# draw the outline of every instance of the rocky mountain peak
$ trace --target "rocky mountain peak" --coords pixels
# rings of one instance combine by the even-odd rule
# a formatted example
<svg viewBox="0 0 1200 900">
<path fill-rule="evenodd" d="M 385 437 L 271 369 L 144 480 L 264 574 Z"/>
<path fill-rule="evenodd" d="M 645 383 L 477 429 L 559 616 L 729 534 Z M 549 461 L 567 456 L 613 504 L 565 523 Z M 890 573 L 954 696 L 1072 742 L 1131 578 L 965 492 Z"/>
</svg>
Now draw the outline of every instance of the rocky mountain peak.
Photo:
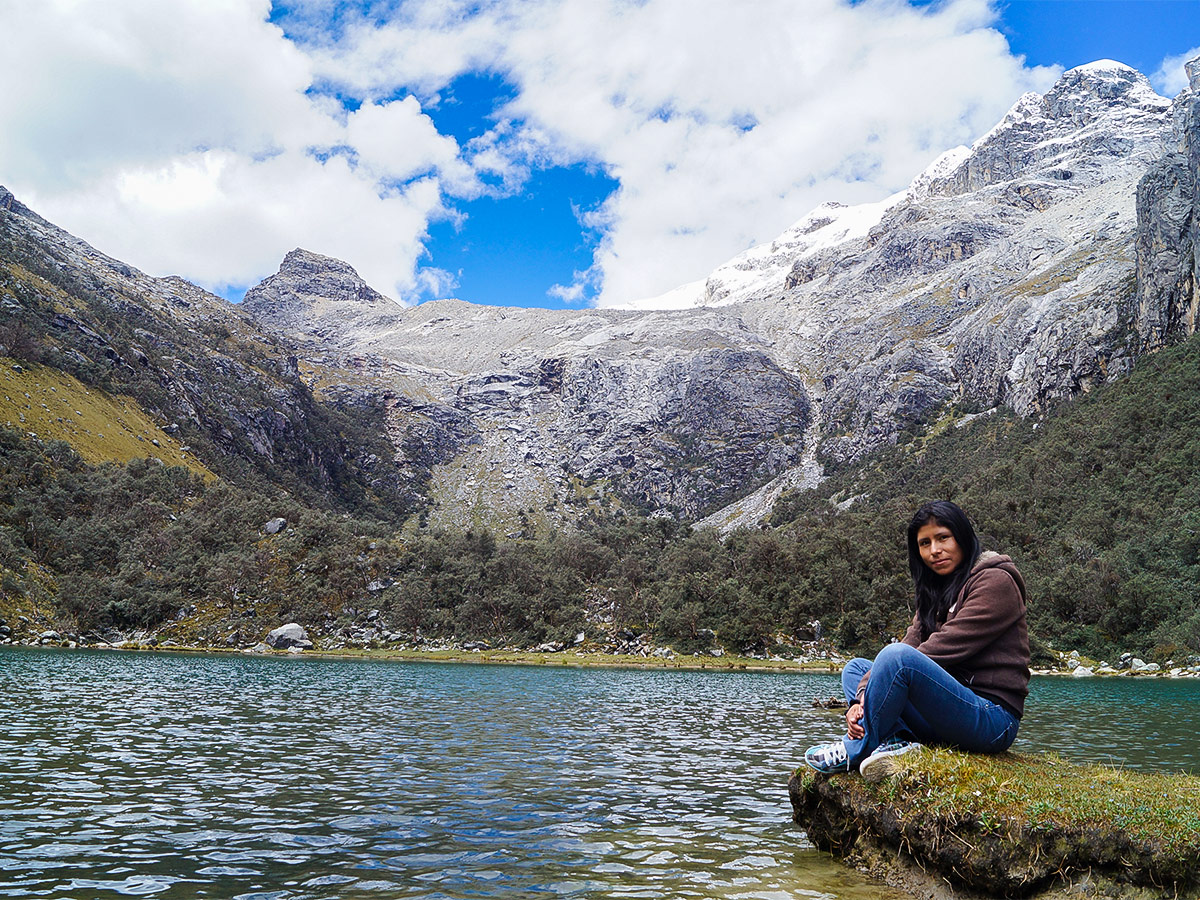
<svg viewBox="0 0 1200 900">
<path fill-rule="evenodd" d="M 824 277 L 852 269 L 851 261 L 862 259 L 860 241 L 878 247 L 882 236 L 906 229 L 914 221 L 926 221 L 925 230 L 938 218 L 963 218 L 974 222 L 980 210 L 970 205 L 978 200 L 994 210 L 1007 209 L 989 231 L 989 240 L 1000 240 L 1031 213 L 1038 213 L 1109 183 L 1114 197 L 1095 201 L 1101 205 L 1121 196 L 1131 200 L 1133 192 L 1118 185 L 1137 178 L 1161 154 L 1170 135 L 1171 102 L 1155 93 L 1147 79 L 1133 68 L 1115 61 L 1102 60 L 1067 71 L 1045 95 L 1029 92 L 1020 97 L 998 124 L 969 148 L 961 146 L 945 151 L 911 182 L 907 189 L 875 203 L 847 206 L 823 203 L 770 243 L 753 247 L 713 271 L 692 290 L 696 306 L 720 306 L 786 296 L 797 285 L 829 285 Z M 978 252 L 981 242 L 953 239 L 950 254 L 957 257 Z"/>
<path fill-rule="evenodd" d="M 386 310 L 400 310 L 399 305 L 370 287 L 350 264 L 338 259 L 298 248 L 286 254 L 277 273 L 246 292 L 243 307 L 258 319 L 284 331 L 304 331 L 303 326 L 335 310 L 340 317 L 352 319 Z"/>
<path fill-rule="evenodd" d="M 276 275 L 267 279 L 246 295 L 248 300 L 252 294 L 267 293 L 282 297 L 284 288 L 290 293 L 308 297 L 364 303 L 373 305 L 393 302 L 367 284 L 349 263 L 296 247 L 286 255 Z"/>
<path fill-rule="evenodd" d="M 1137 153 L 1156 155 L 1163 150 L 1158 138 L 1163 132 L 1171 102 L 1155 92 L 1144 75 L 1120 62 L 1103 60 L 1068 70 L 1044 96 L 1029 92 L 1021 97 L 994 128 L 975 142 L 970 152 L 952 172 L 930 181 L 930 191 L 949 198 L 1004 183 L 1030 172 L 1043 173 L 1056 180 L 1068 180 L 1086 171 L 1106 177 L 1109 173 L 1100 171 L 1099 161 L 1109 158 L 1128 159 Z"/>
<path fill-rule="evenodd" d="M 291 275 L 306 274 L 318 274 L 326 272 L 357 278 L 357 272 L 353 267 L 344 261 L 300 248 L 295 248 L 286 255 L 281 263 L 279 273 Z"/>
<path fill-rule="evenodd" d="M 1169 100 L 1158 95 L 1144 75 L 1127 65 L 1111 60 L 1102 60 L 1068 70 L 1044 97 L 1044 107 L 1049 119 L 1066 120 L 1075 128 L 1083 127 L 1114 110 L 1145 108 L 1159 113 L 1169 105 Z"/>
<path fill-rule="evenodd" d="M 1200 56 L 1190 60 L 1185 63 L 1185 71 L 1189 80 L 1189 87 L 1191 91 L 1196 92 L 1200 91 Z"/>
</svg>

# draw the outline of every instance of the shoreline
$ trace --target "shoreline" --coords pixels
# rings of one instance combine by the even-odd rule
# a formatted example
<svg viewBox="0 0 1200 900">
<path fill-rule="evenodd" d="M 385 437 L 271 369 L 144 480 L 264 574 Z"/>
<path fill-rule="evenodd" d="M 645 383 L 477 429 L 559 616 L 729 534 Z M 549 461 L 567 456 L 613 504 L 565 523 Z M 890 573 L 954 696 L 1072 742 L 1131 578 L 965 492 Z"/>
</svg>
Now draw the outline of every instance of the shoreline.
<svg viewBox="0 0 1200 900">
<path fill-rule="evenodd" d="M 292 658 L 485 665 L 551 666 L 563 668 L 616 668 L 649 670 L 738 671 L 792 674 L 815 674 L 838 675 L 848 659 L 842 657 L 806 659 L 768 658 L 733 656 L 700 656 L 677 654 L 670 656 L 640 656 L 599 651 L 467 650 L 453 648 L 421 649 L 348 648 L 299 650 L 234 648 L 199 645 L 165 645 L 128 640 L 119 644 L 56 642 L 29 644 L 8 641 L 0 643 L 0 648 L 14 648 L 141 653 L 170 653 L 184 655 L 249 656 L 265 658 Z M 1111 670 L 1091 672 L 1085 676 L 1069 666 L 1057 669 L 1039 668 L 1031 670 L 1031 675 L 1062 678 L 1120 678 L 1185 680 L 1200 678 L 1200 672 L 1176 669 L 1152 671 Z"/>
<path fill-rule="evenodd" d="M 402 650 L 370 649 L 256 650 L 206 646 L 167 646 L 125 642 L 123 644 L 92 644 L 69 646 L 54 644 L 0 644 L 0 648 L 66 651 L 87 651 L 136 654 L 143 653 L 158 653 L 291 659 L 306 659 L 487 665 L 553 666 L 563 668 L 616 668 L 652 670 L 743 671 L 776 673 L 837 675 L 845 661 L 812 660 L 799 663 L 794 660 L 744 657 L 698 657 L 677 655 L 673 657 L 643 657 L 595 652 L 556 651 L 550 652 L 498 650 L 472 651 L 449 649 L 425 650 L 406 649 Z"/>
</svg>

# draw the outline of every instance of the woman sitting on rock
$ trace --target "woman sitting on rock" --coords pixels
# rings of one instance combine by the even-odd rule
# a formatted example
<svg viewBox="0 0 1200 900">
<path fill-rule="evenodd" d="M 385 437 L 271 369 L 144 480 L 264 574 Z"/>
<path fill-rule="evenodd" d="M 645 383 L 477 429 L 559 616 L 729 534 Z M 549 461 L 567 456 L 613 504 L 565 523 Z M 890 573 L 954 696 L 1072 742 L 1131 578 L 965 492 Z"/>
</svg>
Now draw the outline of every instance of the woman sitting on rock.
<svg viewBox="0 0 1200 900">
<path fill-rule="evenodd" d="M 873 661 L 859 658 L 847 663 L 841 679 L 848 704 L 846 737 L 808 749 L 804 761 L 820 773 L 846 772 L 856 767 L 868 780 L 880 780 L 892 772 L 894 758 L 925 743 L 951 746 L 974 752 L 996 753 L 1007 749 L 1015 739 L 1028 690 L 1030 654 L 1026 622 L 1026 588 L 1022 577 L 1010 557 L 981 549 L 975 533 L 963 510 L 949 501 L 934 501 L 919 508 L 907 532 L 909 567 L 915 584 L 916 614 L 901 642 L 884 647 Z"/>
</svg>

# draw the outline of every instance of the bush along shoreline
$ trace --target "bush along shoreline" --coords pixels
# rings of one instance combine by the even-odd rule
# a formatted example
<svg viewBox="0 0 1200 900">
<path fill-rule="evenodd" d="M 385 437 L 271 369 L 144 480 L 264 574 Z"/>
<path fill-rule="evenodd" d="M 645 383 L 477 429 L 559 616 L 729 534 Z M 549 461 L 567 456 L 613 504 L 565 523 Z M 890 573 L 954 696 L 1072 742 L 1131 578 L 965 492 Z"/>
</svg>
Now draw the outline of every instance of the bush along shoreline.
<svg viewBox="0 0 1200 900">
<path fill-rule="evenodd" d="M 1045 900 L 1073 897 L 1143 900 L 1200 899 L 1200 776 L 1144 774 L 1102 766 L 1076 766 L 1054 755 L 1003 754 L 988 756 L 929 748 L 898 759 L 899 771 L 889 779 L 872 785 L 856 774 L 825 776 L 806 769 L 795 771 L 788 784 L 794 819 L 817 847 L 886 883 L 925 898 L 1036 897 Z"/>
</svg>

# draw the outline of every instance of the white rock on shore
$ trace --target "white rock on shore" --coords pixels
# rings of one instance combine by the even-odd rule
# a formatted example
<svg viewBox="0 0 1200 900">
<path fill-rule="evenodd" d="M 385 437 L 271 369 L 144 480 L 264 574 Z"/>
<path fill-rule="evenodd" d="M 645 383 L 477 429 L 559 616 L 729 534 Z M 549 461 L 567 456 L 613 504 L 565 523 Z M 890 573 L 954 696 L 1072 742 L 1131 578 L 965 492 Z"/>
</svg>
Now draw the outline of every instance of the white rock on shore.
<svg viewBox="0 0 1200 900">
<path fill-rule="evenodd" d="M 295 648 L 301 650 L 313 649 L 313 645 L 305 629 L 297 623 L 289 623 L 273 630 L 266 636 L 265 643 L 274 649 L 289 650 Z"/>
</svg>

